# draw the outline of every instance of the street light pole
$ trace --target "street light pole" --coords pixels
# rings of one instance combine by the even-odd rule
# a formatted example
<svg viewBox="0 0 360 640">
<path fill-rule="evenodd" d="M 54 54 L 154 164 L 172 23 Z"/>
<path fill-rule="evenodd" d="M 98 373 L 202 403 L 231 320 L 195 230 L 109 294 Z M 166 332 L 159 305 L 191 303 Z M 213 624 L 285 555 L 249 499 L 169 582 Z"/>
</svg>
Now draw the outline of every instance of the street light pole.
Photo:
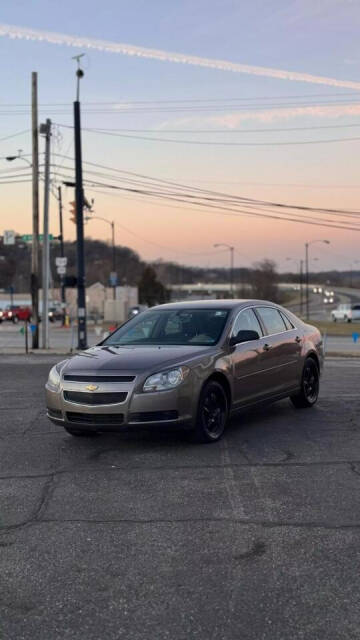
<svg viewBox="0 0 360 640">
<path fill-rule="evenodd" d="M 115 222 L 107 219 L 100 216 L 88 216 L 84 218 L 86 222 L 92 220 L 97 219 L 107 223 L 111 226 L 112 234 L 112 273 L 116 274 L 116 256 L 115 233 Z M 113 288 L 113 299 L 116 300 L 116 284 L 114 281 Z"/>
<path fill-rule="evenodd" d="M 310 316 L 309 307 L 309 246 L 318 242 L 327 244 L 331 244 L 329 240 L 324 240 L 320 239 L 318 240 L 314 240 L 310 242 L 305 242 L 305 283 L 306 289 L 305 293 L 306 305 L 306 320 L 309 320 L 309 314 Z"/>
<path fill-rule="evenodd" d="M 116 274 L 116 258 L 115 237 L 115 228 L 114 221 L 111 222 L 112 234 L 112 268 L 113 274 Z M 113 289 L 113 298 L 115 301 L 116 297 L 116 283 L 114 280 Z"/>
<path fill-rule="evenodd" d="M 299 279 L 300 291 L 300 317 L 304 316 L 303 315 L 303 270 L 304 262 L 302 258 L 300 261 Z"/>
<path fill-rule="evenodd" d="M 233 297 L 233 282 L 234 260 L 234 247 L 228 244 L 224 243 L 217 243 L 212 246 L 217 247 L 226 247 L 230 252 L 230 268 L 229 273 L 230 291 L 230 295 L 232 299 Z"/>
<path fill-rule="evenodd" d="M 304 315 L 303 314 L 303 267 L 304 261 L 301 259 L 299 259 L 289 257 L 285 259 L 288 261 L 293 261 L 297 264 L 299 275 L 299 280 L 300 300 L 300 316 Z"/>
</svg>

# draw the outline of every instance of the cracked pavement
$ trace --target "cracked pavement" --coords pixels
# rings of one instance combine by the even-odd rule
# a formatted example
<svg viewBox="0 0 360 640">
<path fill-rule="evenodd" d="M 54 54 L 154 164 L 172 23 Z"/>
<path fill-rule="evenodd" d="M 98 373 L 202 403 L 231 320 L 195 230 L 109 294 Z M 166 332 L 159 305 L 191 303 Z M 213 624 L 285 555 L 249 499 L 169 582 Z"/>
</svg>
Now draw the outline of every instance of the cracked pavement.
<svg viewBox="0 0 360 640">
<path fill-rule="evenodd" d="M 180 433 L 135 430 L 88 439 L 74 439 L 46 420 L 43 385 L 54 358 L 48 356 L 2 357 L 0 398 L 0 640 L 120 640 L 195 640 L 335 640 L 360 639 L 360 606 L 358 570 L 360 550 L 360 359 L 327 359 L 320 401 L 313 410 L 295 410 L 288 401 L 245 413 L 232 420 L 224 439 L 215 445 L 194 445 Z"/>
</svg>

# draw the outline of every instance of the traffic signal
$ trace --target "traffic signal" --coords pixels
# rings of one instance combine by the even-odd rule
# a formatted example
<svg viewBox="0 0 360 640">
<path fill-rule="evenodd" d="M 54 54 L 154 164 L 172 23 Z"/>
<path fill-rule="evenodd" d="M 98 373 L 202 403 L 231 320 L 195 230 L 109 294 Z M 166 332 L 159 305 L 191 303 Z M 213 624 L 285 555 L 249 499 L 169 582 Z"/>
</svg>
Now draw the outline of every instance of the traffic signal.
<svg viewBox="0 0 360 640">
<path fill-rule="evenodd" d="M 76 201 L 73 201 L 69 203 L 71 207 L 70 210 L 71 216 L 70 220 L 75 224 L 77 223 L 77 214 Z"/>
</svg>

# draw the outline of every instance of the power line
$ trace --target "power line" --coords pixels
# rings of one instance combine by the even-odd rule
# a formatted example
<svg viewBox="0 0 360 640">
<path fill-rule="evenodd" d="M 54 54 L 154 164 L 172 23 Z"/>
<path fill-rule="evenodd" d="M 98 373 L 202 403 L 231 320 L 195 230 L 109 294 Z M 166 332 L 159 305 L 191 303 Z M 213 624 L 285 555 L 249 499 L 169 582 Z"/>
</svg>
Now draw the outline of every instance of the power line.
<svg viewBox="0 0 360 640">
<path fill-rule="evenodd" d="M 260 142 L 240 142 L 218 141 L 211 141 L 181 140 L 158 137 L 138 136 L 117 133 L 101 130 L 84 128 L 83 130 L 89 132 L 129 139 L 153 142 L 162 142 L 200 146 L 274 146 L 307 145 L 332 143 L 356 141 L 360 140 L 360 136 L 356 137 L 303 141 L 282 141 Z"/>
<path fill-rule="evenodd" d="M 241 204 L 248 203 L 266 206 L 273 206 L 281 208 L 289 208 L 303 211 L 327 213 L 348 214 L 346 213 L 356 214 L 360 214 L 360 211 L 356 211 L 344 209 L 338 209 L 314 207 L 275 202 L 243 197 L 207 189 L 202 189 L 198 187 L 182 184 L 178 182 L 157 178 L 134 172 L 127 171 L 88 161 L 85 161 L 84 164 L 133 177 L 144 179 L 159 186 L 159 183 L 168 187 L 184 189 L 188 191 L 215 197 L 221 200 L 225 199 L 240 202 Z M 68 157 L 66 159 L 73 161 L 73 158 Z M 113 180 L 116 176 L 110 176 Z M 57 156 L 60 154 L 52 154 Z"/>
<path fill-rule="evenodd" d="M 319 125 L 300 127 L 288 127 L 244 129 L 233 128 L 213 129 L 160 129 L 141 129 L 92 127 L 84 127 L 83 130 L 88 131 L 130 133 L 150 133 L 157 134 L 162 131 L 166 133 L 187 134 L 217 134 L 221 133 L 228 134 L 237 134 L 282 132 L 322 130 L 332 129 L 353 128 L 360 127 L 360 123 L 356 123 L 352 124 L 326 125 Z M 59 127 L 72 129 L 74 126 L 57 123 Z"/>
<path fill-rule="evenodd" d="M 197 206 L 221 210 L 222 211 L 235 212 L 229 215 L 235 215 L 238 217 L 243 215 L 259 217 L 268 219 L 289 221 L 304 224 L 308 224 L 330 228 L 356 231 L 360 231 L 360 227 L 355 226 L 354 222 L 352 227 L 349 223 L 342 222 L 342 224 L 330 224 L 327 222 L 317 221 L 308 218 L 304 219 L 304 218 L 299 219 L 295 217 L 295 214 L 289 214 L 289 213 L 278 215 L 260 212 L 251 211 L 246 211 L 231 207 L 226 207 L 222 205 L 199 202 L 194 202 Z M 166 195 L 158 193 L 154 193 L 147 191 L 125 187 L 121 187 L 117 185 L 112 185 L 84 180 L 86 182 L 91 186 L 99 186 L 111 189 L 124 191 L 132 193 L 141 194 L 163 198 L 178 202 L 188 202 L 180 197 Z"/>
<path fill-rule="evenodd" d="M 349 91 L 347 92 L 323 93 L 297 94 L 293 95 L 262 96 L 238 97 L 206 98 L 165 99 L 153 100 L 134 100 L 131 98 L 112 101 L 85 101 L 81 104 L 88 105 L 106 105 L 131 104 L 177 103 L 198 102 L 240 101 L 253 101 L 262 100 L 289 99 L 325 97 L 332 97 L 360 95 L 360 91 Z M 19 106 L 24 107 L 31 107 L 30 103 L 0 103 L 0 107 L 4 106 L 9 107 Z M 68 106 L 68 103 L 55 103 L 48 102 L 46 103 L 39 103 L 39 106 L 43 107 L 48 106 Z"/>
<path fill-rule="evenodd" d="M 359 106 L 359 100 L 344 100 L 336 100 L 320 102 L 308 102 L 268 103 L 261 105 L 257 103 L 238 106 L 234 104 L 210 105 L 168 106 L 137 106 L 133 104 L 126 103 L 122 105 L 118 103 L 113 105 L 113 108 L 85 108 L 83 113 L 92 114 L 108 114 L 121 115 L 125 113 L 174 113 L 178 112 L 191 113 L 199 113 L 227 111 L 236 109 L 238 111 L 254 111 L 269 110 L 274 108 L 279 109 L 315 107 L 328 107 L 342 105 Z M 66 108 L 60 108 L 48 107 L 38 110 L 48 115 L 71 114 L 71 108 L 69 104 Z M 30 109 L 24 108 L 0 109 L 0 115 L 27 115 Z"/>
<path fill-rule="evenodd" d="M 27 130 L 23 130 L 10 135 L 8 135 L 2 138 L 0 138 L 0 142 L 20 136 L 30 132 L 30 131 L 28 128 Z"/>
</svg>

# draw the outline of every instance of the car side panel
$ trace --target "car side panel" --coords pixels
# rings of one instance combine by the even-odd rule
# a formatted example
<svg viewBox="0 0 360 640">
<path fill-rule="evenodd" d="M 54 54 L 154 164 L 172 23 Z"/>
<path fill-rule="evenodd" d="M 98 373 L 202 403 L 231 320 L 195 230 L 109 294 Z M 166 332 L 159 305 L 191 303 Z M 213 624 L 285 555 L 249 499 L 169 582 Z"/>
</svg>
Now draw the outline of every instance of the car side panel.
<svg viewBox="0 0 360 640">
<path fill-rule="evenodd" d="M 266 375 L 263 370 L 262 357 L 263 339 L 259 340 L 243 343 L 236 346 L 231 354 L 234 395 L 233 402 L 234 408 L 246 404 L 262 399 L 266 391 Z"/>
</svg>

